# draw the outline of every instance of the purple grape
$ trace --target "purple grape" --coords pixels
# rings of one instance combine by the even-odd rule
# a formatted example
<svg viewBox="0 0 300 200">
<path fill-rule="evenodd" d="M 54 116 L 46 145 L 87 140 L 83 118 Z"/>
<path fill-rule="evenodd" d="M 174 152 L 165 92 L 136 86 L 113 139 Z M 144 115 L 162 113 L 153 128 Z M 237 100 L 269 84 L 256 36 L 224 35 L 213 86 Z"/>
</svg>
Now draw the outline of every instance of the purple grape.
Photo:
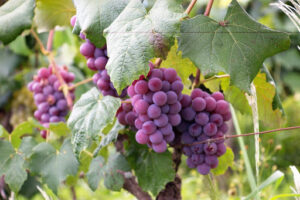
<svg viewBox="0 0 300 200">
<path fill-rule="evenodd" d="M 170 135 L 168 135 L 164 136 L 164 138 L 167 143 L 171 143 L 175 138 L 175 135 L 173 131 Z"/>
<path fill-rule="evenodd" d="M 195 166 L 196 164 L 196 166 L 202 164 L 204 162 L 205 156 L 202 154 L 193 154 L 191 157 L 191 159 Z"/>
<path fill-rule="evenodd" d="M 202 127 L 199 125 L 195 123 L 189 126 L 189 134 L 194 137 L 195 137 L 199 136 L 202 132 Z"/>
<path fill-rule="evenodd" d="M 102 49 L 96 48 L 94 52 L 94 57 L 96 58 L 105 56 L 105 55 Z"/>
<path fill-rule="evenodd" d="M 215 113 L 210 116 L 210 120 L 208 121 L 215 123 L 219 128 L 223 123 L 223 117 L 219 114 Z"/>
<path fill-rule="evenodd" d="M 148 121 L 144 122 L 144 123 L 142 127 L 142 131 L 143 129 L 145 133 L 149 135 L 155 132 L 156 131 L 156 127 L 154 123 L 152 122 L 154 121 Z"/>
<path fill-rule="evenodd" d="M 136 119 L 135 120 L 135 127 L 138 129 L 142 129 L 143 122 L 138 118 Z"/>
<path fill-rule="evenodd" d="M 150 140 L 152 144 L 158 144 L 162 142 L 163 141 L 163 137 L 162 133 L 158 130 L 156 131 L 152 134 L 149 136 L 149 140 Z"/>
<path fill-rule="evenodd" d="M 161 109 L 162 113 L 166 114 L 167 113 L 169 112 L 170 108 L 170 106 L 166 104 L 167 105 L 162 106 Z"/>
<path fill-rule="evenodd" d="M 193 99 L 192 102 L 192 108 L 197 112 L 203 111 L 206 107 L 206 102 L 203 98 L 199 97 L 197 97 Z"/>
<path fill-rule="evenodd" d="M 176 103 L 169 106 L 170 110 L 169 108 L 169 113 L 172 114 L 176 114 L 180 112 L 182 107 L 181 108 L 181 104 L 178 102 L 176 102 Z"/>
<path fill-rule="evenodd" d="M 161 79 L 163 78 L 163 72 L 159 69 L 153 69 L 151 72 L 150 78 L 154 78 L 155 77 Z"/>
<path fill-rule="evenodd" d="M 150 119 L 147 114 L 141 114 L 141 116 L 140 114 L 138 118 L 143 122 L 149 121 Z"/>
<path fill-rule="evenodd" d="M 196 113 L 193 109 L 194 108 L 188 107 L 182 110 L 182 116 L 184 120 L 188 121 L 192 121 L 195 117 Z"/>
<path fill-rule="evenodd" d="M 159 129 L 164 136 L 171 135 L 169 134 L 173 133 L 173 130 L 171 124 L 168 123 L 166 126 L 162 127 Z"/>
<path fill-rule="evenodd" d="M 50 70 L 46 68 L 41 68 L 38 72 L 38 76 L 43 79 L 47 79 L 51 74 Z"/>
<path fill-rule="evenodd" d="M 171 89 L 171 84 L 167 81 L 163 80 L 165 81 L 162 81 L 162 91 L 167 92 Z"/>
<path fill-rule="evenodd" d="M 188 132 L 186 132 L 182 134 L 181 137 L 181 143 L 186 144 L 190 144 L 196 141 L 195 140 L 193 137 L 192 138 Z"/>
<path fill-rule="evenodd" d="M 154 77 L 155 78 L 151 78 L 148 83 L 148 86 L 150 90 L 154 92 L 158 91 L 162 89 L 162 83 L 161 79 Z"/>
<path fill-rule="evenodd" d="M 56 117 L 59 113 L 59 109 L 56 107 L 54 106 L 49 109 L 49 114 L 53 116 L 56 115 Z"/>
<path fill-rule="evenodd" d="M 97 71 L 97 68 L 95 66 L 95 59 L 91 57 L 92 58 L 88 58 L 87 63 L 88 68 L 94 71 Z"/>
<path fill-rule="evenodd" d="M 196 168 L 196 166 L 192 160 L 191 157 L 188 157 L 188 159 L 186 161 L 188 167 L 191 168 Z"/>
<path fill-rule="evenodd" d="M 176 92 L 177 94 L 182 92 L 184 86 L 183 85 L 181 80 L 176 80 L 178 81 L 174 81 L 171 86 L 172 90 Z"/>
<path fill-rule="evenodd" d="M 173 82 L 176 80 L 177 72 L 172 68 L 167 68 L 169 69 L 165 69 L 163 75 L 164 73 L 164 76 L 165 80 L 166 80 L 172 83 Z"/>
<path fill-rule="evenodd" d="M 95 46 L 93 44 L 86 42 L 84 43 L 80 46 L 80 53 L 85 56 L 88 57 L 92 57 L 94 54 Z"/>
<path fill-rule="evenodd" d="M 136 93 L 139 94 L 146 94 L 148 90 L 148 85 L 146 81 L 144 80 L 140 80 L 136 83 L 134 88 Z"/>
<path fill-rule="evenodd" d="M 44 102 L 38 105 L 38 110 L 43 113 L 47 112 L 50 106 L 49 105 L 47 102 Z"/>
<path fill-rule="evenodd" d="M 182 150 L 184 155 L 188 156 L 189 158 L 192 154 L 192 152 L 190 147 L 184 146 Z"/>
<path fill-rule="evenodd" d="M 191 145 L 191 149 L 192 153 L 197 154 L 199 154 L 203 152 L 204 145 L 202 144 L 196 144 L 192 146 Z"/>
<path fill-rule="evenodd" d="M 217 145 L 217 154 L 216 152 L 217 156 L 221 156 L 226 153 L 227 148 L 226 147 L 224 143 L 221 143 Z"/>
<path fill-rule="evenodd" d="M 222 115 L 223 117 L 224 122 L 225 121 L 229 121 L 232 117 L 231 112 L 228 112 Z"/>
<path fill-rule="evenodd" d="M 49 122 L 53 123 L 60 122 L 60 118 L 57 116 L 52 116 L 51 118 L 50 116 Z"/>
<path fill-rule="evenodd" d="M 192 100 L 190 96 L 184 94 L 183 96 L 182 94 L 182 100 L 180 100 L 181 103 L 183 108 L 185 108 L 189 106 L 191 104 Z"/>
<path fill-rule="evenodd" d="M 201 164 L 197 166 L 197 170 L 200 174 L 205 175 L 209 174 L 210 170 L 210 166 L 205 163 Z"/>
<path fill-rule="evenodd" d="M 209 122 L 209 114 L 206 112 L 201 112 L 197 114 L 195 118 L 195 122 L 199 124 L 200 125 L 204 126 L 205 125 Z"/>
<path fill-rule="evenodd" d="M 158 144 L 153 144 L 152 146 L 154 151 L 158 153 L 161 153 L 166 151 L 167 147 L 167 144 L 163 139 L 162 142 Z"/>
<path fill-rule="evenodd" d="M 135 91 L 135 87 L 132 85 L 128 87 L 127 92 L 130 97 L 132 97 L 136 94 Z"/>
<path fill-rule="evenodd" d="M 50 118 L 49 114 L 43 113 L 45 114 L 42 114 L 41 118 L 41 122 L 49 122 L 49 118 Z"/>
<path fill-rule="evenodd" d="M 68 108 L 67 101 L 64 99 L 62 99 L 58 101 L 57 104 L 57 108 L 62 111 L 62 110 L 66 110 Z"/>
<path fill-rule="evenodd" d="M 201 89 L 197 88 L 193 90 L 191 94 L 191 99 L 194 99 L 198 97 L 202 97 L 203 95 L 203 91 Z"/>
<path fill-rule="evenodd" d="M 128 112 L 125 116 L 125 120 L 127 123 L 128 124 L 132 126 L 133 126 L 136 118 L 136 113 L 132 111 Z"/>
<path fill-rule="evenodd" d="M 161 111 L 160 107 L 156 106 L 158 105 L 153 104 L 149 106 L 147 113 L 150 118 L 154 119 L 160 117 L 161 113 Z"/>
<path fill-rule="evenodd" d="M 224 134 L 227 133 L 228 129 L 228 127 L 226 123 L 223 123 L 219 128 L 219 130 L 223 132 Z"/>
<path fill-rule="evenodd" d="M 172 126 L 176 126 L 180 124 L 181 122 L 181 116 L 178 114 L 169 114 L 168 116 L 169 122 Z"/>
<path fill-rule="evenodd" d="M 224 100 L 224 95 L 220 92 L 216 92 L 211 95 L 216 101 L 223 100 Z"/>
<path fill-rule="evenodd" d="M 218 163 L 218 159 L 217 156 L 205 156 L 205 162 L 211 169 L 212 167 L 212 169 L 217 167 L 219 162 Z"/>
<path fill-rule="evenodd" d="M 161 91 L 157 91 L 159 92 L 155 92 L 153 95 L 153 98 L 152 99 L 155 104 L 159 106 L 164 106 L 162 105 L 166 104 L 167 100 L 167 96 L 166 93 L 165 93 Z"/>
<path fill-rule="evenodd" d="M 217 132 L 217 125 L 214 123 L 210 123 L 206 124 L 203 128 L 204 135 L 205 134 L 208 136 L 214 136 Z"/>
<path fill-rule="evenodd" d="M 168 116 L 166 114 L 162 114 L 159 118 L 155 119 L 154 122 L 157 127 L 163 127 L 167 125 L 168 123 Z"/>
<path fill-rule="evenodd" d="M 106 65 L 108 61 L 109 60 L 105 57 L 99 57 L 95 59 L 94 64 L 95 68 L 98 70 L 104 70 Z"/>
<path fill-rule="evenodd" d="M 206 111 L 210 112 L 214 111 L 216 107 L 216 103 L 215 99 L 209 96 L 210 97 L 205 97 L 206 105 Z"/>
<path fill-rule="evenodd" d="M 208 155 L 214 155 L 217 151 L 217 145 L 215 143 L 211 143 L 207 144 L 208 143 L 204 144 L 204 148 L 203 148 L 205 153 Z"/>
<path fill-rule="evenodd" d="M 149 105 L 145 100 L 141 99 L 137 101 L 136 101 L 134 105 L 134 107 L 135 111 L 139 114 L 143 114 L 147 113 L 147 112 Z"/>
<path fill-rule="evenodd" d="M 173 91 L 169 91 L 165 94 L 167 94 L 167 103 L 169 104 L 173 104 L 177 102 L 178 101 L 177 94 Z"/>
<path fill-rule="evenodd" d="M 41 94 L 42 93 L 38 93 L 34 95 L 34 99 L 36 104 L 39 104 L 45 101 L 46 101 L 45 95 Z"/>
<path fill-rule="evenodd" d="M 215 112 L 221 114 L 221 115 L 229 112 L 230 111 L 229 109 L 229 105 L 226 101 L 222 100 L 218 100 L 220 101 L 217 101 L 216 105 Z"/>
<path fill-rule="evenodd" d="M 133 106 L 129 103 L 122 103 L 122 109 L 126 112 L 128 112 L 132 110 Z"/>
<path fill-rule="evenodd" d="M 147 144 L 149 140 L 149 136 L 146 134 L 145 133 L 143 130 L 139 130 L 136 134 L 135 136 L 136 140 L 139 144 Z"/>
<path fill-rule="evenodd" d="M 153 102 L 152 98 L 153 100 L 153 94 L 155 93 L 151 92 L 147 92 L 147 93 L 143 95 L 143 99 L 149 103 L 152 104 Z"/>
</svg>

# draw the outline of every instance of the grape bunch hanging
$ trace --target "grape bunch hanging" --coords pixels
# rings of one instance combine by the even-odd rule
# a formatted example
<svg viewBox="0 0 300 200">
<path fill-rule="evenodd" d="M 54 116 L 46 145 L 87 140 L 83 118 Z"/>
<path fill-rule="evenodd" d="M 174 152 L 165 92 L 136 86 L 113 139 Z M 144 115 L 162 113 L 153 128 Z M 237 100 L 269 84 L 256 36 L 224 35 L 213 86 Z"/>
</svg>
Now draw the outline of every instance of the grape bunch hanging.
<svg viewBox="0 0 300 200">
<path fill-rule="evenodd" d="M 226 147 L 222 138 L 228 129 L 226 122 L 231 119 L 231 114 L 228 102 L 224 100 L 224 95 L 220 92 L 216 92 L 210 95 L 210 94 L 197 88 L 192 91 L 191 96 L 187 95 L 183 95 L 181 102 L 182 108 L 181 112 L 182 122 L 176 129 L 183 134 L 181 136 L 181 141 L 184 145 L 183 152 L 187 157 L 187 165 L 191 168 L 197 168 L 199 173 L 205 175 L 209 173 L 211 169 L 218 167 L 218 158 L 226 152 Z M 198 142 L 202 142 L 212 138 L 220 138 L 216 142 L 212 142 L 203 144 L 193 144 Z"/>
<path fill-rule="evenodd" d="M 49 128 L 49 123 L 54 123 L 58 122 L 65 121 L 65 117 L 68 113 L 69 109 L 66 99 L 61 89 L 61 83 L 56 75 L 55 75 L 51 66 L 47 68 L 41 68 L 33 79 L 28 85 L 29 90 L 34 93 L 34 101 L 38 109 L 34 112 L 34 116 L 44 127 Z M 68 86 L 72 86 L 72 82 L 76 79 L 74 74 L 68 71 L 66 67 L 57 67 L 56 69 L 63 79 Z M 40 132 L 42 137 L 46 138 L 47 134 L 46 129 Z M 74 90 L 70 90 L 70 95 L 73 101 L 75 99 Z"/>
<path fill-rule="evenodd" d="M 181 117 L 179 113 L 181 109 L 180 101 L 184 95 L 182 95 L 183 85 L 181 79 L 173 68 L 164 69 L 166 68 L 154 69 L 150 66 L 151 70 L 146 78 L 142 77 L 138 80 L 133 82 L 133 85 L 129 86 L 127 91 L 130 98 L 128 101 L 132 104 L 123 103 L 120 111 L 118 112 L 117 116 L 121 124 L 134 126 L 137 130 L 135 137 L 137 142 L 141 144 L 146 144 L 156 152 L 160 153 L 165 151 L 167 148 L 167 143 L 171 143 L 175 137 L 173 127 L 179 125 L 181 121 Z"/>
<path fill-rule="evenodd" d="M 80 33 L 80 38 L 86 41 L 80 45 L 80 52 L 87 60 L 87 64 L 88 68 L 94 71 L 98 71 L 95 73 L 93 77 L 93 81 L 94 83 L 104 96 L 108 95 L 118 97 L 118 96 L 122 98 L 126 96 L 126 90 L 125 88 L 120 96 L 119 96 L 110 79 L 109 75 L 107 74 L 106 65 L 108 61 L 106 45 L 100 48 L 97 48 L 90 40 L 86 39 L 85 35 L 82 33 Z M 76 21 L 76 16 L 71 17 L 71 24 L 74 28 Z"/>
</svg>

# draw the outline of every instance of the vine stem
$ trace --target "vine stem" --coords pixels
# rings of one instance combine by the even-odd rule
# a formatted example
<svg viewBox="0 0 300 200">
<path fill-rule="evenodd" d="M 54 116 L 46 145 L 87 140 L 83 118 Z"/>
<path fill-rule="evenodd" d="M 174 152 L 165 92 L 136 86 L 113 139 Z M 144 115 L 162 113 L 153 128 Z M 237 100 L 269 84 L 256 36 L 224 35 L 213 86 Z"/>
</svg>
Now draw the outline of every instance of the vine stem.
<svg viewBox="0 0 300 200">
<path fill-rule="evenodd" d="M 69 108 L 72 109 L 73 103 L 73 101 L 70 95 L 68 86 L 59 72 L 59 71 L 54 58 L 53 52 L 51 51 L 52 47 L 53 40 L 54 34 L 54 29 L 52 29 L 49 33 L 49 35 L 47 43 L 47 48 L 46 50 L 42 42 L 35 31 L 32 29 L 31 28 L 31 33 L 37 42 L 39 46 L 42 53 L 43 54 L 48 58 L 50 64 L 51 64 L 53 72 L 57 77 L 61 85 L 61 87 L 67 102 Z"/>
<path fill-rule="evenodd" d="M 124 100 L 126 101 L 121 101 L 121 103 L 131 103 L 131 101 L 129 100 Z"/>
<path fill-rule="evenodd" d="M 202 141 L 196 142 L 189 144 L 183 144 L 183 146 L 191 146 L 199 144 L 210 143 L 218 141 L 223 140 L 234 138 L 249 136 L 256 135 L 260 135 L 264 134 L 277 132 L 281 131 L 285 131 L 297 129 L 300 129 L 300 126 L 295 126 L 291 127 L 281 128 L 269 130 L 260 132 L 256 132 L 243 134 L 237 135 L 227 135 L 229 136 L 224 135 L 223 137 L 209 139 Z"/>
<path fill-rule="evenodd" d="M 201 72 L 200 69 L 197 69 L 196 74 L 196 76 L 192 85 L 192 90 L 199 85 L 200 81 L 200 76 Z M 212 6 L 214 2 L 214 0 L 209 0 L 209 1 L 206 7 L 204 14 L 204 16 L 209 16 Z"/>
<path fill-rule="evenodd" d="M 79 86 L 87 83 L 91 81 L 93 81 L 93 77 L 91 77 L 89 78 L 76 83 L 73 85 L 67 88 L 70 90 L 72 90 Z"/>
<path fill-rule="evenodd" d="M 192 0 L 188 6 L 184 13 L 187 15 L 190 13 L 195 4 L 196 4 L 197 0 Z M 161 58 L 157 58 L 155 61 L 154 65 L 157 69 L 159 67 L 162 62 L 162 59 Z"/>
</svg>

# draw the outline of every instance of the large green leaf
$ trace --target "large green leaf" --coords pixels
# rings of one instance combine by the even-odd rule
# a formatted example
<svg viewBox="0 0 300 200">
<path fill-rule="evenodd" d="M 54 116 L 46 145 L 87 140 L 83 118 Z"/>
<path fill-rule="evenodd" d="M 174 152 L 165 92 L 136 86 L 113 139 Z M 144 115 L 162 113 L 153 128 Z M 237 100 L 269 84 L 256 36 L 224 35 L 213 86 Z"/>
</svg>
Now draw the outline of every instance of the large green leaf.
<svg viewBox="0 0 300 200">
<path fill-rule="evenodd" d="M 77 31 L 82 31 L 90 41 L 98 47 L 102 47 L 105 43 L 105 39 L 103 35 L 103 30 L 109 26 L 118 16 L 126 6 L 130 0 L 88 0 L 90 1 L 75 0 L 74 2 L 76 7 L 77 13 L 76 12 L 77 20 L 76 27 Z"/>
<path fill-rule="evenodd" d="M 68 120 L 68 125 L 72 131 L 72 141 L 74 150 L 77 155 L 84 149 L 86 148 L 88 144 L 91 139 L 95 139 L 99 136 L 103 129 L 113 122 L 114 120 L 117 109 L 119 108 L 121 104 L 120 99 L 110 96 L 100 97 L 100 93 L 95 87 L 90 90 L 82 95 L 80 99 L 76 103 Z"/>
<path fill-rule="evenodd" d="M 18 148 L 20 146 L 21 142 L 21 136 L 25 134 L 32 134 L 34 131 L 35 126 L 29 121 L 27 121 L 20 124 L 15 128 L 11 134 L 11 142 L 13 146 L 13 147 Z"/>
<path fill-rule="evenodd" d="M 8 185 L 9 185 L 10 189 L 14 191 L 14 192 L 18 192 L 23 184 L 27 177 L 27 174 L 23 166 L 24 164 L 24 160 L 18 153 L 17 155 L 15 151 L 11 144 L 7 141 L 0 141 L 0 176 L 5 175 L 5 180 Z"/>
<path fill-rule="evenodd" d="M 175 176 L 175 171 L 173 167 L 172 157 L 171 152 L 167 151 L 163 153 L 157 153 L 153 151 L 149 151 L 149 149 L 145 146 L 140 145 L 135 142 L 133 138 L 132 138 L 130 146 L 128 151 L 127 158 L 131 166 L 135 171 L 136 177 L 137 175 L 139 185 L 146 191 L 151 191 L 153 195 L 157 196 L 156 195 L 164 188 L 167 183 L 174 180 Z"/>
<path fill-rule="evenodd" d="M 58 185 L 70 175 L 76 175 L 79 163 L 73 153 L 71 144 L 69 140 L 65 140 L 59 152 L 53 146 L 48 143 L 41 143 L 33 149 L 33 154 L 31 155 L 31 159 L 29 167 L 32 172 L 37 173 L 41 175 L 44 183 L 46 183 L 56 194 Z"/>
<path fill-rule="evenodd" d="M 191 59 L 204 74 L 211 73 L 216 73 L 221 71 L 230 74 L 231 79 L 231 83 L 243 90 L 249 92 L 250 85 L 262 66 L 263 62 L 266 58 L 289 48 L 290 42 L 288 35 L 285 33 L 278 32 L 270 29 L 252 19 L 238 3 L 236 0 L 232 0 L 223 22 L 218 22 L 206 16 L 198 16 L 189 20 L 183 21 L 181 28 L 181 35 L 179 39 L 179 50 L 183 51 L 183 56 Z"/>
<path fill-rule="evenodd" d="M 111 154 L 106 165 L 104 159 L 100 156 L 94 158 L 90 166 L 89 171 L 87 174 L 88 182 L 88 183 L 92 190 L 96 190 L 101 179 L 102 178 L 104 178 L 104 185 L 109 189 L 115 191 L 119 191 L 123 186 L 124 182 L 124 178 L 122 174 L 122 173 L 130 171 L 130 167 L 127 161 L 123 155 L 119 153 Z"/>
<path fill-rule="evenodd" d="M 63 0 L 65 1 L 57 0 L 36 0 L 36 4 L 35 15 L 34 19 L 37 25 L 39 31 L 42 32 L 48 31 L 52 29 L 56 26 L 63 26 L 70 25 L 70 18 L 76 13 L 72 0 Z"/>
<path fill-rule="evenodd" d="M 65 136 L 70 133 L 70 130 L 64 122 L 61 122 L 57 123 L 51 123 L 49 126 L 49 128 L 50 132 L 55 134 L 56 135 L 61 136 Z"/>
<path fill-rule="evenodd" d="M 112 24 L 104 31 L 107 41 L 108 54 L 110 58 L 106 66 L 112 82 L 119 93 L 127 86 L 131 84 L 133 80 L 138 79 L 141 74 L 146 75 L 149 70 L 148 63 L 151 58 L 156 57 L 160 57 L 165 58 L 169 49 L 174 43 L 174 36 L 179 32 L 180 20 L 183 16 L 179 0 L 164 0 L 156 1 L 151 10 L 148 13 L 140 0 L 131 0 L 127 6 Z"/>
<path fill-rule="evenodd" d="M 33 0 L 10 0 L 2 6 L 0 8 L 0 41 L 1 41 L 5 44 L 7 44 L 12 41 L 26 29 L 30 28 L 32 23 L 33 14 L 34 14 L 35 1 Z"/>
</svg>

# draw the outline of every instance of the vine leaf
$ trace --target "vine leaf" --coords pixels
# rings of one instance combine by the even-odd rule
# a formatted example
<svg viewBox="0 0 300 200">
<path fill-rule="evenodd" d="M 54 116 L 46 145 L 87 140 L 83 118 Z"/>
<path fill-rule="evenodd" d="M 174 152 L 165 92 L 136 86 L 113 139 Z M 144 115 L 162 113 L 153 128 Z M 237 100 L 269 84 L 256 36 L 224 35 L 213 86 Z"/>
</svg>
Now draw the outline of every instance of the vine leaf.
<svg viewBox="0 0 300 200">
<path fill-rule="evenodd" d="M 272 30 L 257 22 L 249 16 L 236 0 L 232 0 L 223 22 L 218 22 L 206 16 L 199 16 L 182 22 L 181 31 L 181 35 L 179 39 L 179 50 L 183 52 L 183 56 L 190 58 L 201 71 L 203 74 L 222 72 L 230 74 L 232 84 L 249 93 L 251 83 L 262 66 L 263 62 L 266 58 L 289 48 L 290 42 L 288 34 Z"/>
<path fill-rule="evenodd" d="M 12 41 L 26 29 L 29 29 L 31 26 L 34 13 L 35 1 L 36 0 L 10 0 L 0 7 L 0 39 L 4 44 L 8 44 Z"/>
<path fill-rule="evenodd" d="M 89 170 L 87 174 L 88 183 L 91 189 L 94 191 L 97 189 L 99 182 L 103 177 L 104 179 L 104 184 L 106 188 L 114 191 L 119 191 L 123 186 L 124 182 L 124 178 L 122 173 L 130 171 L 130 167 L 127 161 L 123 155 L 119 153 L 115 153 L 115 154 L 110 155 L 106 164 L 104 158 L 100 156 L 97 157 L 92 160 Z"/>
<path fill-rule="evenodd" d="M 29 166 L 29 168 L 32 172 L 37 173 L 41 175 L 44 183 L 45 182 L 56 194 L 58 185 L 70 175 L 76 175 L 79 164 L 75 156 L 72 151 L 72 147 L 69 140 L 65 140 L 59 152 L 53 146 L 48 143 L 41 143 L 34 147 Z"/>
<path fill-rule="evenodd" d="M 34 20 L 37 25 L 38 29 L 38 31 L 43 32 L 44 32 L 48 31 L 52 29 L 56 26 L 65 26 L 70 25 L 70 19 L 74 14 L 75 16 L 75 9 L 72 0 L 63 0 L 65 1 L 57 0 L 37 0 L 36 2 L 36 6 Z"/>
<path fill-rule="evenodd" d="M 212 173 L 217 176 L 217 175 L 221 175 L 225 173 L 227 171 L 228 167 L 232 167 L 234 163 L 234 154 L 231 149 L 232 148 L 227 147 L 226 153 L 219 158 L 218 157 L 219 161 L 219 164 L 217 168 L 211 170 Z"/>
<path fill-rule="evenodd" d="M 119 93 L 123 90 L 122 89 L 129 85 L 141 75 L 146 75 L 149 70 L 148 61 L 154 57 L 160 57 L 165 58 L 169 49 L 174 43 L 174 36 L 179 33 L 180 25 L 180 20 L 184 15 L 178 0 L 164 0 L 156 1 L 151 10 L 148 12 L 140 0 L 131 0 L 127 6 L 111 25 L 106 29 L 104 31 L 107 42 L 108 54 L 110 58 L 106 66 L 112 82 Z"/>
<path fill-rule="evenodd" d="M 34 131 L 35 126 L 29 121 L 27 121 L 20 124 L 15 128 L 11 134 L 11 144 L 12 144 L 14 148 L 18 148 L 20 146 L 22 139 L 21 141 L 21 136 L 25 134 L 32 134 Z"/>
<path fill-rule="evenodd" d="M 112 128 L 109 131 L 106 135 L 103 134 L 99 145 L 98 146 L 96 150 L 97 150 L 98 153 L 103 147 L 104 147 L 108 145 L 112 142 L 116 140 L 118 136 L 120 130 L 124 129 L 124 126 L 122 125 L 117 121 L 116 121 Z"/>
<path fill-rule="evenodd" d="M 155 196 L 164 188 L 167 183 L 174 180 L 175 176 L 175 171 L 173 167 L 172 157 L 171 152 L 167 151 L 163 153 L 157 153 L 153 151 L 149 151 L 148 147 L 142 146 L 136 143 L 133 137 L 127 153 L 127 159 L 132 167 L 135 171 L 135 175 L 137 176 L 139 185 L 146 191 L 151 191 L 154 196 Z"/>
<path fill-rule="evenodd" d="M 50 123 L 49 128 L 50 132 L 54 133 L 56 135 L 61 136 L 65 136 L 70 133 L 70 130 L 66 124 L 62 122 L 58 122 L 60 123 Z"/>
<path fill-rule="evenodd" d="M 87 1 L 77 0 L 73 0 L 77 11 L 76 15 L 77 19 L 76 26 L 74 29 L 74 32 L 78 33 L 82 31 L 90 41 L 98 47 L 102 47 L 105 43 L 105 39 L 103 35 L 103 30 L 109 26 L 113 22 L 126 6 L 130 0 L 91 0 Z"/>
<path fill-rule="evenodd" d="M 117 110 L 121 104 L 120 99 L 111 96 L 107 96 L 100 98 L 100 93 L 95 87 L 90 90 L 82 95 L 80 99 L 76 102 L 68 120 L 68 125 L 71 129 L 72 133 L 72 140 L 73 148 L 77 156 L 78 156 L 80 152 L 86 148 L 91 140 L 92 139 L 97 139 L 102 131 L 109 125 L 113 123 Z"/>
<path fill-rule="evenodd" d="M 275 128 L 280 127 L 284 120 L 284 113 L 279 96 L 278 96 L 275 83 L 273 79 L 266 68 L 262 68 L 253 81 L 256 88 L 259 117 L 260 122 L 269 127 Z M 234 108 L 238 110 L 244 114 L 251 114 L 251 109 L 245 96 L 245 92 L 244 92 L 237 87 L 230 84 L 229 78 L 224 78 L 217 80 L 208 82 L 204 84 L 207 87 L 213 92 L 221 90 L 218 88 L 212 87 L 212 85 L 219 85 L 224 92 L 226 100 L 230 102 L 234 107 Z"/>
<path fill-rule="evenodd" d="M 9 185 L 10 189 L 14 191 L 14 192 L 18 192 L 26 179 L 27 179 L 27 174 L 25 169 L 23 165 L 24 165 L 24 160 L 20 155 L 16 153 L 12 145 L 7 141 L 0 141 L 0 176 L 5 175 L 5 182 Z"/>
</svg>

